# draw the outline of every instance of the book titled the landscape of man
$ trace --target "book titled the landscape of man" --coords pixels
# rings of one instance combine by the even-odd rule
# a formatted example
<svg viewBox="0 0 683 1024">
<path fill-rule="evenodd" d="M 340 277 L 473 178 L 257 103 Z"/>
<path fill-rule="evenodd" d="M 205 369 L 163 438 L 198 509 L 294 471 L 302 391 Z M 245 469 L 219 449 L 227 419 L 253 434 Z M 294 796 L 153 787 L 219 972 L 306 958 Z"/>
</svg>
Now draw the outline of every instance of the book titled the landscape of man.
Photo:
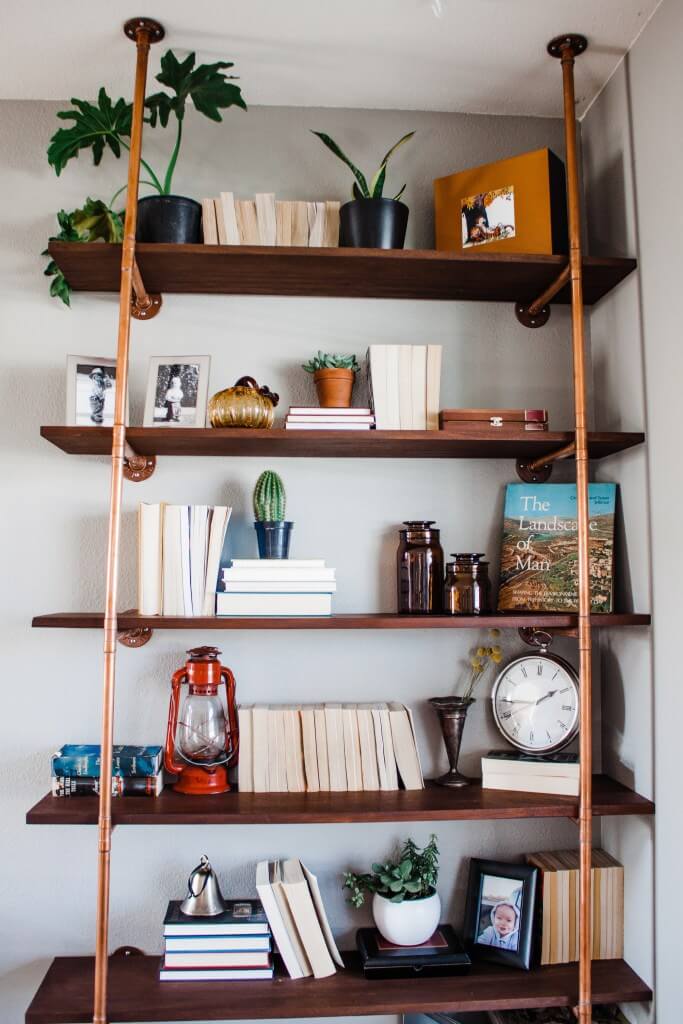
<svg viewBox="0 0 683 1024">
<path fill-rule="evenodd" d="M 572 484 L 551 484 L 541 485 L 509 484 L 506 491 L 498 611 L 547 611 L 570 612 L 578 610 L 578 574 L 577 505 L 576 486 Z M 613 605 L 613 561 L 616 484 L 594 483 L 589 485 L 589 535 L 591 604 L 593 613 L 610 613 Z"/>
</svg>

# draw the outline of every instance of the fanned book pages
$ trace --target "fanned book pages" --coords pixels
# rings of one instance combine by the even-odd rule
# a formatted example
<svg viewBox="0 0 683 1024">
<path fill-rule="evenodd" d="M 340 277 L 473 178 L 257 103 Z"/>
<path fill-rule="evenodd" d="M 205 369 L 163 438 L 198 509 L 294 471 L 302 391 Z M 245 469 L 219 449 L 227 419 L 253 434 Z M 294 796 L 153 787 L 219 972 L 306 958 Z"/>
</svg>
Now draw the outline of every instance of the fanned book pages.
<svg viewBox="0 0 683 1024">
<path fill-rule="evenodd" d="M 325 202 L 308 202 L 307 207 L 309 235 L 308 243 L 309 247 L 322 247 L 324 242 L 325 226 Z"/>
<path fill-rule="evenodd" d="M 315 978 L 323 978 L 335 973 L 336 969 L 316 909 L 308 882 L 299 859 L 289 859 L 281 862 L 281 876 L 283 889 L 302 944 Z"/>
<path fill-rule="evenodd" d="M 259 245 L 259 233 L 256 209 L 256 204 L 254 200 L 235 200 L 236 215 L 240 238 L 241 245 Z"/>
<path fill-rule="evenodd" d="M 277 229 L 275 195 L 272 193 L 257 193 L 255 196 L 255 201 L 259 240 L 260 245 L 272 246 L 276 245 Z"/>
<path fill-rule="evenodd" d="M 222 230 L 223 228 L 225 239 L 225 244 L 232 245 L 240 245 L 240 240 L 234 196 L 232 192 L 221 192 L 220 197 Z M 219 236 L 220 234 L 220 223 L 219 225 Z"/>
<path fill-rule="evenodd" d="M 218 244 L 218 236 L 215 205 L 213 198 L 204 198 L 201 203 L 202 207 L 202 228 L 204 244 Z"/>
<path fill-rule="evenodd" d="M 276 201 L 276 245 L 281 246 L 292 246 L 292 203 L 287 201 Z"/>
<path fill-rule="evenodd" d="M 292 246 L 297 247 L 308 247 L 309 241 L 308 204 L 302 201 L 296 201 L 292 203 L 291 230 Z"/>
<path fill-rule="evenodd" d="M 302 963 L 280 909 L 273 887 L 271 866 L 268 861 L 262 861 L 257 864 L 256 871 L 256 889 L 260 900 L 263 906 L 275 942 L 290 977 L 295 979 L 311 975 L 310 965 Z"/>
<path fill-rule="evenodd" d="M 340 201 L 329 200 L 325 202 L 325 221 L 323 242 L 323 246 L 328 247 L 338 247 L 339 243 L 340 221 Z"/>
</svg>

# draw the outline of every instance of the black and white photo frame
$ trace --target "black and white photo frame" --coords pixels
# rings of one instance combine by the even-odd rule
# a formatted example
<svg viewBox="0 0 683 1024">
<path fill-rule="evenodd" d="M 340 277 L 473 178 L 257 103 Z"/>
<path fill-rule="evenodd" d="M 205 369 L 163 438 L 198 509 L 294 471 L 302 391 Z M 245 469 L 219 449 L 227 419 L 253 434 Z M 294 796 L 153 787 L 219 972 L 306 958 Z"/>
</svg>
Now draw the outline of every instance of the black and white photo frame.
<svg viewBox="0 0 683 1024">
<path fill-rule="evenodd" d="M 113 426 L 116 371 L 116 358 L 75 355 L 67 355 L 66 415 L 66 425 L 84 427 Z"/>
<path fill-rule="evenodd" d="M 206 420 L 210 359 L 208 355 L 153 356 L 150 361 L 143 423 L 145 427 L 204 427 Z"/>
<path fill-rule="evenodd" d="M 485 960 L 529 970 L 532 961 L 534 930 L 536 922 L 536 907 L 538 868 L 523 864 L 511 864 L 472 858 L 470 863 L 463 936 L 466 948 L 473 960 Z"/>
</svg>

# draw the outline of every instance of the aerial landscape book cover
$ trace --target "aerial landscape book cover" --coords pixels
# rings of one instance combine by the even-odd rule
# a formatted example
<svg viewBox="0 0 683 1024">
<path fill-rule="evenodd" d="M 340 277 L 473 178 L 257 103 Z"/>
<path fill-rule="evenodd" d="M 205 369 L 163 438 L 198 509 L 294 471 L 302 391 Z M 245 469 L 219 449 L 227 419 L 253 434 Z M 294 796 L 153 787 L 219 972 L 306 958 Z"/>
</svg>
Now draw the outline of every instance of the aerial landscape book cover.
<svg viewBox="0 0 683 1024">
<path fill-rule="evenodd" d="M 578 612 L 578 558 L 576 485 L 572 484 L 547 484 L 543 485 L 509 484 L 506 491 L 498 605 L 498 611 L 541 611 Z M 610 613 L 613 605 L 613 568 L 616 483 L 589 484 L 589 539 L 592 612 Z"/>
</svg>

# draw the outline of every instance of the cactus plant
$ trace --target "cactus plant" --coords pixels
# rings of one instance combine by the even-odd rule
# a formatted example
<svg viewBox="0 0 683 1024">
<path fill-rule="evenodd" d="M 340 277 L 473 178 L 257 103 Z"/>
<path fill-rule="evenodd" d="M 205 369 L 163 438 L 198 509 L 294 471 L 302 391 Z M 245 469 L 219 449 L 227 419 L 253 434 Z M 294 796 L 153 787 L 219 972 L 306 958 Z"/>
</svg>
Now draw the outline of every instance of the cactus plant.
<svg viewBox="0 0 683 1024">
<path fill-rule="evenodd" d="M 259 477 L 254 488 L 253 503 L 256 522 L 280 522 L 285 520 L 286 496 L 283 482 L 279 475 L 273 471 L 266 470 Z"/>
<path fill-rule="evenodd" d="M 345 356 L 337 354 L 333 354 L 323 353 L 320 349 L 315 356 L 302 366 L 305 371 L 312 373 L 322 369 L 345 369 L 352 370 L 355 374 L 360 368 L 355 355 L 349 355 Z"/>
</svg>

